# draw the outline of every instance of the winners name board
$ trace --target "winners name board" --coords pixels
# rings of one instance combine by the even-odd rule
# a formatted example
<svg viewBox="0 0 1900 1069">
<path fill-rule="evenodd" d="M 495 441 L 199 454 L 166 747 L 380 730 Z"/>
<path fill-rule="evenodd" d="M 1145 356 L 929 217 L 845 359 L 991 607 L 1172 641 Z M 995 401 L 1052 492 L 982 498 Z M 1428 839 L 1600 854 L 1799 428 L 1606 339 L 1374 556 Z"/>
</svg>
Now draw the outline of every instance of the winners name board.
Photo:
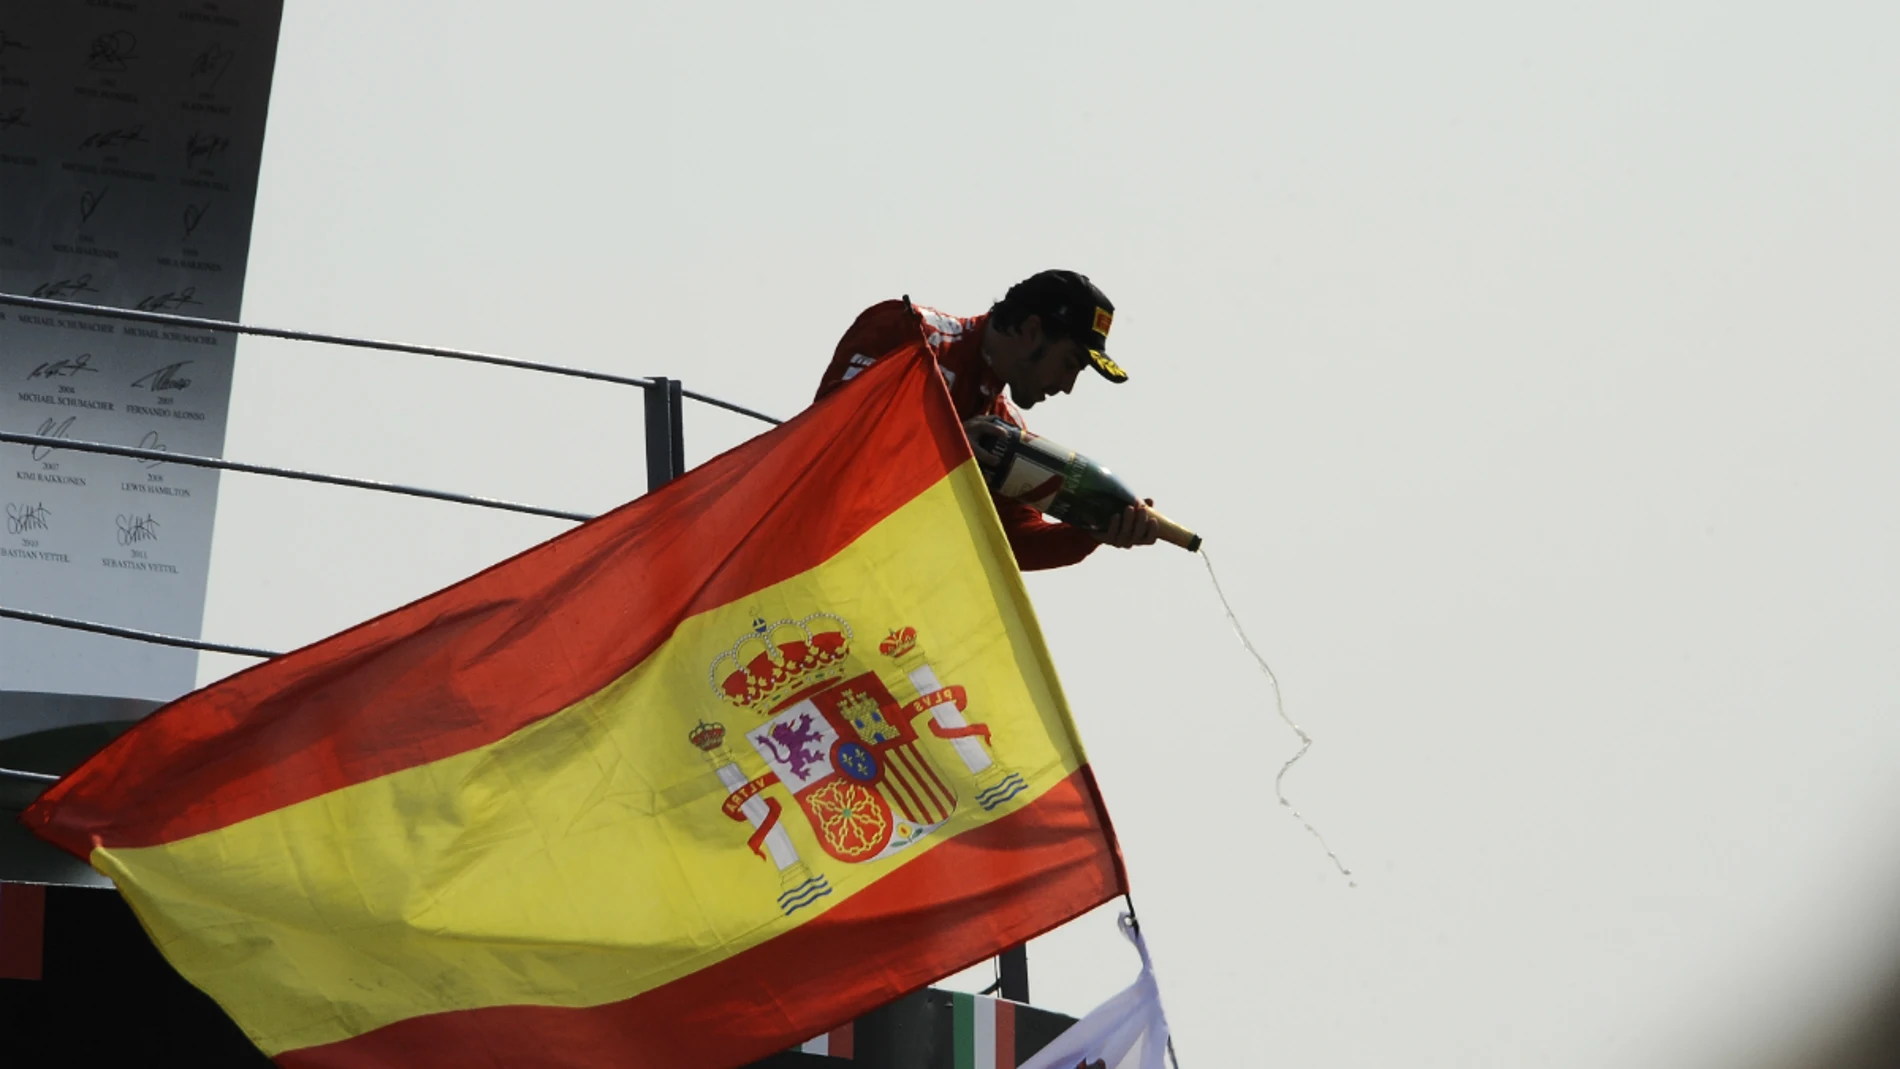
<svg viewBox="0 0 1900 1069">
<path fill-rule="evenodd" d="M 0 293 L 226 320 L 239 315 L 282 0 L 211 3 L 174 0 L 9 0 L 0 11 Z M 217 471 L 40 445 L 0 444 L 0 606 L 190 637 L 201 628 L 218 485 Z M 234 363 L 235 334 L 0 304 L 0 427 L 13 432 L 215 457 L 222 452 Z M 83 722 L 119 719 L 194 688 L 196 652 L 11 620 L 0 620 L 0 738 Z"/>
</svg>

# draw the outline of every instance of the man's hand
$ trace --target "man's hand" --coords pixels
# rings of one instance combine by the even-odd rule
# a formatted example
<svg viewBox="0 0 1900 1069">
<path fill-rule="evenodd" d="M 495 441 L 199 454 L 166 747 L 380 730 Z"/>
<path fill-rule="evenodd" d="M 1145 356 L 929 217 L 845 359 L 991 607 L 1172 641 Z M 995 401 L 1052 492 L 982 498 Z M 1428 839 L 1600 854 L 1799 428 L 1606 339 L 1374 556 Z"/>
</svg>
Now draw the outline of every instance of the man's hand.
<svg viewBox="0 0 1900 1069">
<path fill-rule="evenodd" d="M 1149 545 L 1156 542 L 1159 534 L 1159 522 L 1148 507 L 1154 504 L 1153 499 L 1144 499 L 1143 505 L 1130 506 L 1112 518 L 1105 530 L 1095 533 L 1095 537 L 1105 544 L 1119 548 L 1128 548 L 1139 545 Z"/>
</svg>

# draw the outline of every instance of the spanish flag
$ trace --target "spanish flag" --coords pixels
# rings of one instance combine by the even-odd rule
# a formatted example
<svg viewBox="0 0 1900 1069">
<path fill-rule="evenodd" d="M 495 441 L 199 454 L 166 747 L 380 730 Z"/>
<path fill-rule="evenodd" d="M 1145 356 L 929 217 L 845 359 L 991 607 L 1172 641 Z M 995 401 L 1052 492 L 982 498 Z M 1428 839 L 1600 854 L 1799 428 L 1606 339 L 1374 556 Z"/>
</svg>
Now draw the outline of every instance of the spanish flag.
<svg viewBox="0 0 1900 1069">
<path fill-rule="evenodd" d="M 141 723 L 43 795 L 23 820 L 113 879 L 169 962 L 219 1003 L 261 1049 L 285 1067 L 593 1066 L 713 1069 L 764 1057 L 1059 924 L 1124 890 L 1119 854 L 1006 540 L 933 361 L 921 350 L 892 356 L 797 418 L 645 497 L 437 594 L 183 698 Z"/>
</svg>

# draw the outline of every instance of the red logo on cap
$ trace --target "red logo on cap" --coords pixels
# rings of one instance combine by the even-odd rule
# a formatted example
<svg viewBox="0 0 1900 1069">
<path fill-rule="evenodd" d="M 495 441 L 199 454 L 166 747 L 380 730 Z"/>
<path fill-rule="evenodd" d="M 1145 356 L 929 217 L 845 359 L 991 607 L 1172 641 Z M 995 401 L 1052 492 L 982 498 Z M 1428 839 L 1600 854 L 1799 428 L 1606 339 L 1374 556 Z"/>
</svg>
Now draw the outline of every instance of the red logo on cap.
<svg viewBox="0 0 1900 1069">
<path fill-rule="evenodd" d="M 1095 309 L 1092 328 L 1095 333 L 1105 336 L 1108 334 L 1112 320 L 1112 312 L 1099 307 Z"/>
</svg>

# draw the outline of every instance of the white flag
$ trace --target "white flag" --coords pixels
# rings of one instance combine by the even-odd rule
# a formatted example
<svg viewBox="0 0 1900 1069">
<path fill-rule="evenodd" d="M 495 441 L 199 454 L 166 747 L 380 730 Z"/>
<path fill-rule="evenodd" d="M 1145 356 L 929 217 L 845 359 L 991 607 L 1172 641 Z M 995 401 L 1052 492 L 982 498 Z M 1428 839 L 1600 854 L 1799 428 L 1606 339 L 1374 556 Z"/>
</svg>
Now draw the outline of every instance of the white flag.
<svg viewBox="0 0 1900 1069">
<path fill-rule="evenodd" d="M 1129 913 L 1120 917 L 1121 928 L 1136 946 L 1141 959 L 1141 972 L 1134 983 L 1093 1010 L 1022 1065 L 1019 1069 L 1163 1069 L 1169 1034 L 1149 955 Z"/>
</svg>

